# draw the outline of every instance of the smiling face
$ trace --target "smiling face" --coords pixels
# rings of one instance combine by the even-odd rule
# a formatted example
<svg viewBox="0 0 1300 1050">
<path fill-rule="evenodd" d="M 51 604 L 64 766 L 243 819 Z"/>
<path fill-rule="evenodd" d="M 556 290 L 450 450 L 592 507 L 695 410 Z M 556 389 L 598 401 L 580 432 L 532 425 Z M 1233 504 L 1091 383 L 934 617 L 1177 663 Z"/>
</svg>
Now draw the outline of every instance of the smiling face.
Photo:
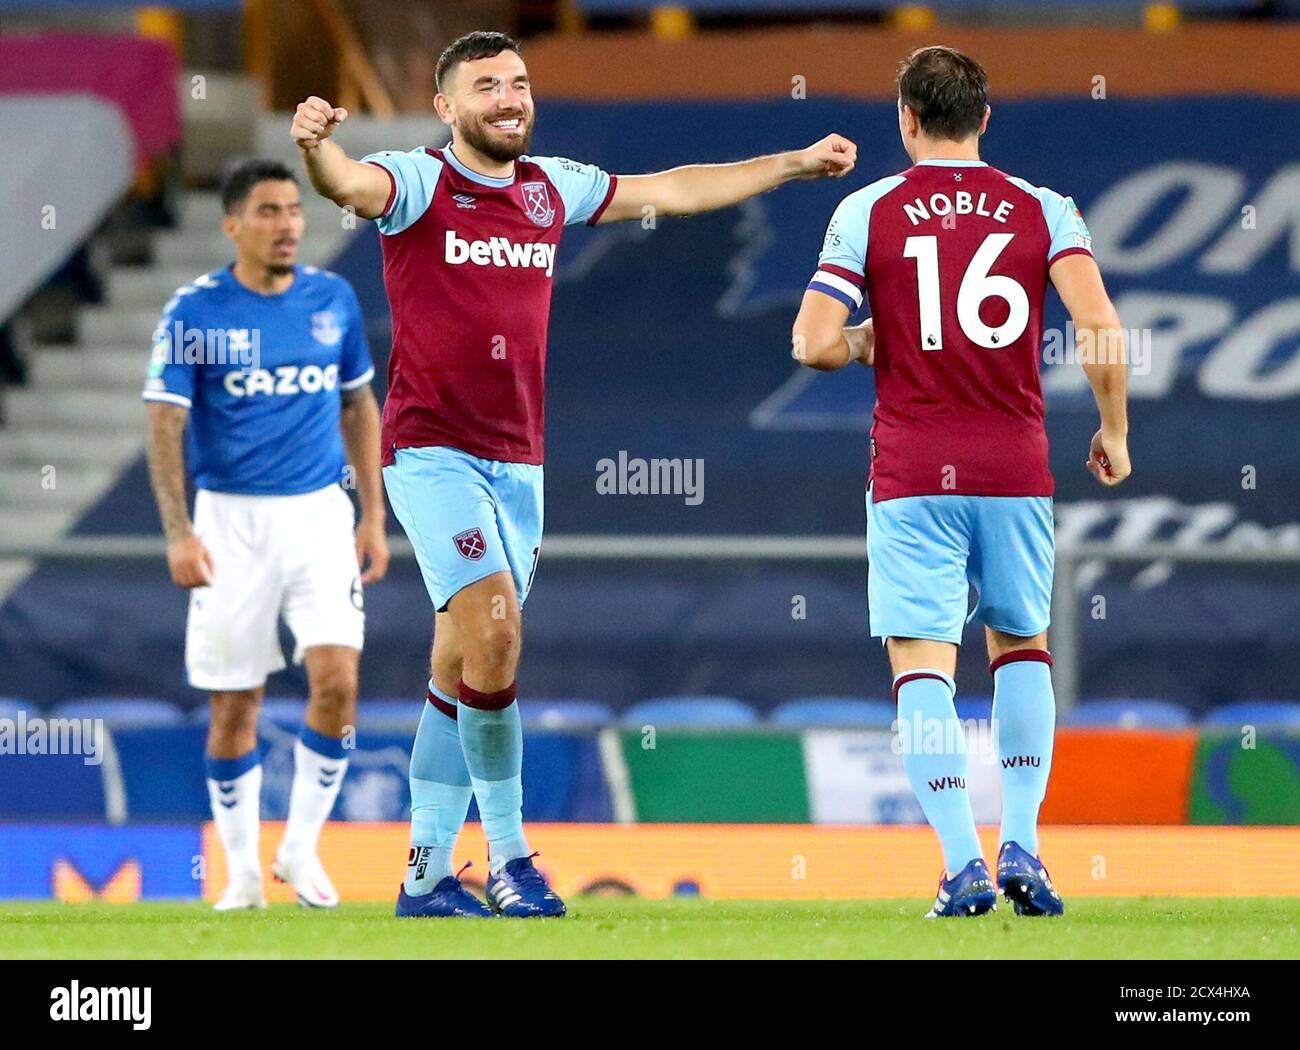
<svg viewBox="0 0 1300 1050">
<path fill-rule="evenodd" d="M 494 56 L 463 61 L 449 71 L 443 90 L 434 99 L 438 114 L 453 130 L 453 144 L 464 143 L 496 163 L 509 163 L 527 152 L 535 119 L 534 106 L 526 68 L 522 58 L 515 51 L 505 50 Z"/>
<path fill-rule="evenodd" d="M 264 179 L 253 186 L 240 206 L 225 217 L 224 230 L 236 245 L 241 262 L 275 276 L 292 272 L 305 226 L 299 189 L 295 182 L 285 179 Z"/>
</svg>

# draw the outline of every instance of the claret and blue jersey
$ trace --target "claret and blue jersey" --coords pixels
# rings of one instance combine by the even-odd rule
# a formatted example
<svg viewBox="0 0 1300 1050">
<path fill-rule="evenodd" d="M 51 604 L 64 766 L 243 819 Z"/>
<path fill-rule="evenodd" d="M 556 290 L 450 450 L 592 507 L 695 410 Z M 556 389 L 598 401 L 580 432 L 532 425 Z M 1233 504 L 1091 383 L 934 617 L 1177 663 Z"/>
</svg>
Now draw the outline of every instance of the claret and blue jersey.
<svg viewBox="0 0 1300 1050">
<path fill-rule="evenodd" d="M 165 307 L 155 333 L 143 399 L 188 407 L 188 460 L 197 489 L 247 495 L 293 495 L 315 491 L 342 480 L 346 459 L 340 429 L 341 392 L 365 386 L 374 375 L 359 304 L 350 284 L 338 275 L 311 266 L 297 266 L 291 286 L 281 294 L 263 295 L 239 283 L 229 267 L 205 275 L 178 290 Z"/>
<path fill-rule="evenodd" d="M 394 334 L 383 423 L 383 453 L 388 464 L 397 448 L 445 446 L 488 460 L 539 465 L 543 460 L 544 399 L 547 332 L 558 245 L 565 225 L 596 222 L 613 195 L 618 180 L 597 167 L 562 158 L 520 156 L 510 177 L 488 177 L 465 166 L 450 147 L 435 149 L 421 147 L 408 152 L 384 151 L 362 158 L 388 174 L 391 188 L 384 212 L 378 220 Z"/>
<path fill-rule="evenodd" d="M 840 204 L 830 223 L 810 289 L 834 298 L 854 314 L 866 301 L 873 317 L 876 400 L 871 437 L 871 480 L 867 496 L 870 619 L 872 635 L 960 643 L 972 584 L 980 594 L 973 614 L 996 631 L 1032 638 L 1048 627 L 1054 556 L 1051 499 L 1053 492 L 1039 370 L 1043 310 L 1051 265 L 1073 253 L 1091 254 L 1089 232 L 1072 200 L 972 160 L 929 160 L 852 193 Z"/>
<path fill-rule="evenodd" d="M 923 494 L 1050 496 L 1052 492 L 1039 370 L 1042 319 L 1050 265 L 1072 253 L 1090 254 L 1090 234 L 1072 200 L 975 161 L 930 159 L 845 197 L 831 220 L 810 288 L 839 300 L 854 312 L 866 299 L 874 321 L 877 400 L 872 431 L 872 479 L 876 500 Z"/>
</svg>

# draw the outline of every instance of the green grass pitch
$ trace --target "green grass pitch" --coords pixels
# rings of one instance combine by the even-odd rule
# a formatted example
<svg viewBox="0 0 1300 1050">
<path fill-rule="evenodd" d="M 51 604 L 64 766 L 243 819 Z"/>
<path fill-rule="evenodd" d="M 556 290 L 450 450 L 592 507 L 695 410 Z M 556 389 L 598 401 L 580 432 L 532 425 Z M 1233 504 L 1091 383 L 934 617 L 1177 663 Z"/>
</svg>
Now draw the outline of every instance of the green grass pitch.
<svg viewBox="0 0 1300 1050">
<path fill-rule="evenodd" d="M 1004 904 L 996 913 L 975 919 L 924 921 L 922 901 L 762 902 L 592 897 L 571 900 L 569 917 L 561 920 L 395 920 L 387 905 L 344 905 L 332 912 L 315 912 L 285 904 L 255 913 L 215 914 L 204 903 L 106 904 L 8 903 L 0 907 L 0 958 L 939 958 L 962 959 L 1031 958 L 1300 958 L 1300 899 L 1074 899 L 1065 918 L 1048 920 L 1019 918 Z"/>
</svg>

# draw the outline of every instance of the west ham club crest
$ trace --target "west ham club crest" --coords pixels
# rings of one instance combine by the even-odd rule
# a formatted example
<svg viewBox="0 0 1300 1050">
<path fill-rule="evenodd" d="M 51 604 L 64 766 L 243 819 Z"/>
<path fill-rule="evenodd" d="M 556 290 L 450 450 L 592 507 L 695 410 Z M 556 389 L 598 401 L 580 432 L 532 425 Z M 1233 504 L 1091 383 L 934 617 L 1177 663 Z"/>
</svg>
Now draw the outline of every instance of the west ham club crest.
<svg viewBox="0 0 1300 1050">
<path fill-rule="evenodd" d="M 485 541 L 480 528 L 475 527 L 454 535 L 453 540 L 459 553 L 468 560 L 474 561 L 481 560 L 485 552 Z"/>
<path fill-rule="evenodd" d="M 555 210 L 549 195 L 549 185 L 545 182 L 538 181 L 522 183 L 521 188 L 525 211 L 530 219 L 539 226 L 546 227 L 551 225 L 555 216 Z"/>
</svg>

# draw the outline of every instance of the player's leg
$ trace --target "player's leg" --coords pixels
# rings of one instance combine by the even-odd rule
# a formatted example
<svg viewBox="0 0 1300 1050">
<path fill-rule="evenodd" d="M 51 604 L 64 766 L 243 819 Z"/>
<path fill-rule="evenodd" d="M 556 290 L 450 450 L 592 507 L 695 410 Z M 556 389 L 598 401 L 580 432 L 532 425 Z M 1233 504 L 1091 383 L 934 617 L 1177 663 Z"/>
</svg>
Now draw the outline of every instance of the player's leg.
<svg viewBox="0 0 1300 1050">
<path fill-rule="evenodd" d="M 495 576 L 510 575 L 510 565 L 497 523 L 496 498 L 485 463 L 452 448 L 401 449 L 382 473 L 391 504 L 413 546 L 425 585 L 437 611 L 431 681 L 412 756 L 411 785 L 413 803 L 411 848 L 406 881 L 398 893 L 397 915 L 415 917 L 491 914 L 449 875 L 454 841 L 464 821 L 472 791 L 463 740 L 461 689 L 467 631 L 476 627 L 460 625 L 448 609 L 453 597 Z M 440 887 L 445 878 L 456 882 L 449 893 Z M 518 601 L 512 594 L 505 604 L 514 606 L 517 623 Z M 483 639 L 472 640 L 481 648 Z"/>
<path fill-rule="evenodd" d="M 344 735 L 356 725 L 359 660 L 364 638 L 364 603 L 354 541 L 355 511 L 341 488 L 332 487 L 308 494 L 279 500 L 270 509 L 268 524 L 282 583 L 282 612 L 295 638 L 295 662 L 305 662 L 309 685 L 309 701 L 294 750 L 295 768 L 284 838 L 276 853 L 274 872 L 277 878 L 292 885 L 304 907 L 336 907 L 339 897 L 317 856 L 318 837 L 339 795 L 348 766 Z"/>
<path fill-rule="evenodd" d="M 535 866 L 524 833 L 522 814 L 522 730 L 515 690 L 515 676 L 521 646 L 522 608 L 532 584 L 540 550 L 543 516 L 543 482 L 541 466 L 494 463 L 482 465 L 493 485 L 496 526 L 510 569 L 456 595 L 449 606 L 462 645 L 463 663 L 459 700 L 461 738 L 490 849 L 488 895 L 490 906 L 506 917 L 558 917 L 565 914 L 565 906 Z"/>
<path fill-rule="evenodd" d="M 195 528 L 212 554 L 214 565 L 213 584 L 191 592 L 186 632 L 185 660 L 189 684 L 211 694 L 211 716 L 206 753 L 207 783 L 213 817 L 227 860 L 229 882 L 217 906 L 218 910 L 264 906 L 259 856 L 261 768 L 256 729 L 265 678 L 285 665 L 275 632 L 280 596 L 274 566 L 247 525 L 249 508 L 240 500 L 200 490 L 195 504 Z"/>
<path fill-rule="evenodd" d="M 274 868 L 277 879 L 292 884 L 304 905 L 312 907 L 332 907 L 338 904 L 338 894 L 320 865 L 317 853 L 320 832 L 333 809 L 348 767 L 348 755 L 343 743 L 345 734 L 355 728 L 360 650 L 343 645 L 316 645 L 305 650 L 304 657 L 309 686 L 309 699 L 303 725 L 294 746 L 294 771 L 284 838 L 277 851 Z"/>
<path fill-rule="evenodd" d="M 459 736 L 457 692 L 462 670 L 462 658 L 454 623 L 447 612 L 436 613 L 434 641 L 430 661 L 431 673 L 423 709 L 412 750 L 409 772 L 411 799 L 411 842 L 406 875 L 399 898 L 398 915 L 484 915 L 483 904 L 466 891 L 453 873 L 453 851 L 472 797 L 472 788 Z"/>
<path fill-rule="evenodd" d="M 888 642 L 904 767 L 926 817 L 940 838 L 947 877 L 952 878 L 982 856 L 967 785 L 968 759 L 964 731 L 955 709 L 955 675 L 957 646 L 953 643 L 890 637 Z"/>
<path fill-rule="evenodd" d="M 954 674 L 968 596 L 966 568 L 969 534 L 968 510 L 958 496 L 911 497 L 874 503 L 868 493 L 869 603 L 872 636 L 885 638 L 890 659 L 904 767 L 926 817 L 941 841 L 945 870 L 931 916 L 977 915 L 992 907 L 996 897 L 982 858 L 967 786 L 966 738 L 956 712 Z"/>
<path fill-rule="evenodd" d="M 975 615 L 985 623 L 990 672 L 994 680 L 993 717 L 1003 804 L 997 875 L 998 887 L 1013 901 L 1019 914 L 1054 915 L 1063 912 L 1063 904 L 1038 856 L 1038 815 L 1050 777 L 1055 725 L 1055 705 L 1047 640 L 1054 558 L 1050 499 L 1042 498 L 984 498 L 980 500 L 978 541 L 979 557 L 973 564 L 972 580 L 981 594 Z"/>
<path fill-rule="evenodd" d="M 257 748 L 257 726 L 263 690 L 259 689 L 216 691 L 210 697 L 211 709 L 205 761 L 211 810 L 227 862 L 228 880 L 225 892 L 215 906 L 218 911 L 265 907 L 259 860 L 260 798 L 262 771 Z"/>
</svg>

